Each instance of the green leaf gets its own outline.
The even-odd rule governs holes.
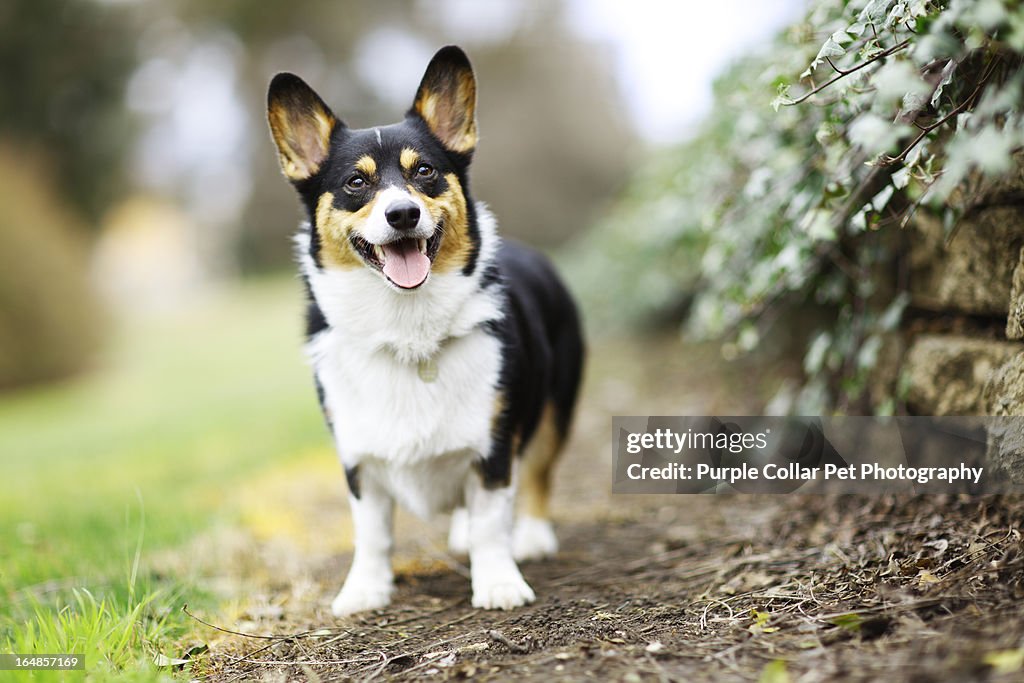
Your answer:
[[[972,147],[974,151],[973,158],[980,169],[990,175],[997,175],[1004,174],[1013,167],[1012,153],[1018,145],[1018,141],[1010,131],[1001,130],[992,124],[984,128],[975,136]]]
[[[759,678],[759,683],[790,683],[791,680],[786,667],[786,662],[783,660],[774,660],[766,665],[762,671]]]
[[[779,627],[771,627],[767,625],[770,618],[770,614],[765,612],[760,612],[755,609],[751,609],[751,614],[754,619],[754,623],[748,628],[749,633],[756,635],[763,633],[772,633],[778,631]]]
[[[928,6],[930,0],[910,0],[908,7],[908,15],[913,18],[927,16],[929,12]]]
[[[867,112],[861,115],[851,123],[848,132],[850,142],[860,147],[870,154],[880,153],[891,149],[901,137],[903,130],[889,121],[871,112]]]
[[[804,370],[809,375],[813,375],[819,372],[823,368],[827,352],[832,344],[832,337],[829,332],[823,331],[816,336],[810,345],[804,359]]]
[[[966,21],[975,23],[986,31],[994,31],[1007,22],[1008,17],[1004,3],[999,0],[975,0],[970,12],[965,18]]]
[[[844,31],[837,31],[830,36],[824,43],[815,58],[815,62],[819,62],[827,58],[838,57],[847,53],[842,43],[851,41],[851,37]]]
[[[784,95],[780,94],[774,98],[771,102],[771,106],[775,112],[778,112],[781,106],[786,106],[791,105],[795,102],[788,97]]]
[[[875,212],[881,213],[885,209],[889,202],[895,191],[895,187],[891,184],[887,184],[875,195],[871,201],[871,205]]]
[[[808,214],[806,219],[801,225],[809,238],[817,242],[822,241],[835,241],[836,235],[833,223],[833,212],[823,209],[816,209]]]
[[[907,59],[891,59],[875,73],[870,82],[877,88],[876,97],[883,102],[902,102],[908,94],[923,96],[929,93],[931,89],[922,79],[917,69]]]
[[[885,19],[889,7],[893,0],[871,0],[858,15],[858,21],[875,24],[881,23]]]
[[[1005,674],[1014,673],[1021,670],[1024,665],[1024,649],[1014,649],[989,652],[983,657],[983,661],[994,669],[997,674]]]
[[[858,632],[863,621],[861,615],[853,613],[838,615],[830,620],[830,623],[838,627],[848,631]]]

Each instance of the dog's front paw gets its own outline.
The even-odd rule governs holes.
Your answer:
[[[531,603],[535,600],[535,593],[518,572],[515,576],[497,577],[493,580],[473,581],[473,588],[472,607],[487,609],[500,609],[507,610]]]
[[[375,609],[387,606],[391,600],[392,586],[391,582],[352,580],[351,576],[333,601],[331,607],[332,612],[336,617],[341,617],[364,611]]]

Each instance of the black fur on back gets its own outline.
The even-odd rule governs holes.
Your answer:
[[[492,333],[502,341],[503,364],[500,381],[504,396],[503,408],[495,426],[492,450],[481,466],[485,483],[491,486],[505,485],[510,477],[512,451],[514,436],[519,434],[519,452],[528,445],[536,430],[543,410],[549,402],[553,405],[558,436],[564,439],[570,426],[578,393],[585,350],[579,316],[572,298],[548,259],[539,252],[514,242],[504,241],[497,254],[497,272],[506,297],[506,317],[492,326]]]

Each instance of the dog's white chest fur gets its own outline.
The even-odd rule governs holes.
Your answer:
[[[340,454],[349,467],[373,456],[394,464],[411,463],[443,454],[466,449],[484,453],[488,443],[501,358],[498,340],[480,331],[475,331],[466,336],[448,340],[436,354],[422,361],[399,361],[390,350],[365,351],[354,349],[342,339],[316,340],[317,374],[324,388]],[[421,372],[421,365],[432,372]]]
[[[462,486],[470,463],[488,451],[498,375],[500,371],[500,350],[497,340],[479,331],[450,341],[430,360],[436,365],[436,378],[425,382],[419,370],[419,362],[399,362],[389,350],[360,354],[342,342],[317,340],[317,373],[325,392],[325,402],[333,422],[337,448],[345,467],[359,466],[361,478],[372,477],[393,493],[402,505],[421,517],[450,509],[461,502]]]

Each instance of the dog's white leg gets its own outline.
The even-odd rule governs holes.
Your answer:
[[[355,548],[352,564],[342,589],[332,603],[332,612],[336,617],[386,606],[390,602],[393,585],[393,575],[391,566],[393,507],[391,496],[364,481],[359,499],[349,496],[355,532]]]
[[[448,540],[448,550],[454,554],[467,554],[469,551],[469,515],[466,508],[460,507],[453,511],[450,524]]]
[[[485,488],[479,476],[474,471],[467,476],[466,499],[469,520],[469,551],[471,567],[472,606],[486,609],[511,609],[534,601],[536,595],[523,578],[512,554],[512,537],[514,510],[514,488],[510,486],[489,490]]]

